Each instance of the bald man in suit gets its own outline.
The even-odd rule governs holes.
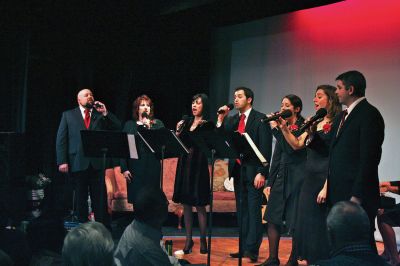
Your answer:
[[[76,188],[76,201],[78,218],[80,222],[86,222],[88,219],[88,208],[87,204],[88,192],[90,191],[92,206],[95,215],[95,219],[110,228],[110,217],[107,211],[106,191],[104,187],[104,182],[105,174],[102,170],[103,167],[101,158],[89,158],[84,155],[80,130],[119,130],[121,126],[120,121],[110,112],[109,112],[104,104],[98,101],[94,101],[93,93],[90,89],[84,88],[78,92],[77,97],[78,107],[67,111],[63,112],[57,134],[56,145],[57,162],[59,171],[63,173],[70,173],[75,182]],[[103,191],[103,203],[100,199]],[[107,167],[111,166],[108,161]]]

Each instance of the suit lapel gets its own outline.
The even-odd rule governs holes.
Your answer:
[[[74,116],[77,121],[79,121],[78,124],[79,122],[80,129],[86,129],[84,122],[84,120],[80,109],[79,107],[75,109],[74,110]]]
[[[253,110],[251,110],[249,114],[249,116],[246,123],[245,132],[249,132],[248,131],[252,126],[253,123],[255,119],[255,114]]]
[[[366,99],[364,99],[355,106],[355,107],[348,116],[344,122],[341,129],[340,130],[336,138],[335,139],[335,144],[337,141],[346,129],[350,124],[354,117],[357,117],[361,110],[363,105],[367,103]]]
[[[99,116],[99,114],[96,110],[95,112],[95,109],[92,109],[92,112],[90,121],[89,130],[93,130],[96,126]]]

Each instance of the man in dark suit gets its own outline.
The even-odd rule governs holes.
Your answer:
[[[232,172],[234,179],[235,196],[239,222],[242,226],[241,253],[234,253],[230,255],[236,258],[240,256],[248,257],[253,262],[257,261],[263,233],[261,215],[262,193],[268,173],[268,166],[249,166],[243,165],[243,178],[240,177],[240,164],[235,160]],[[217,126],[218,130],[224,130],[228,132],[237,131],[241,133],[246,132],[251,138],[268,162],[271,158],[272,146],[272,136],[270,127],[260,121],[266,116],[252,108],[254,98],[254,94],[249,88],[243,87],[237,87],[234,93],[234,102],[235,108],[240,112],[228,118],[229,108],[226,106],[220,107],[219,112]],[[240,200],[242,200],[242,212],[239,211]],[[243,194],[240,195],[241,188]]]
[[[90,193],[92,205],[96,220],[108,226],[110,225],[110,218],[107,212],[106,190],[104,187],[104,182],[105,174],[102,170],[102,159],[98,158],[89,158],[84,155],[80,130],[116,130],[120,129],[120,122],[112,113],[108,112],[105,105],[98,101],[94,101],[92,92],[88,89],[81,89],[77,95],[78,107],[67,111],[63,112],[57,135],[56,144],[57,164],[61,173],[70,173],[74,179],[76,187],[76,201],[78,218],[80,222],[86,222],[88,219],[88,207],[87,203],[88,193],[88,188],[90,189]],[[102,191],[103,193],[103,202],[100,201]]]
[[[365,97],[366,81],[362,73],[355,71],[348,71],[336,77],[337,85],[336,93],[341,104],[347,106],[347,109],[337,116],[333,124],[333,133],[337,137],[331,142],[328,181],[328,202],[331,206],[340,201],[347,200],[360,204],[365,210],[369,218],[371,227],[371,243],[376,251],[375,243],[373,235],[374,229],[374,222],[377,212],[379,200],[379,187],[378,166],[381,158],[382,148],[381,148],[384,138],[384,121],[379,111],[367,101]]]

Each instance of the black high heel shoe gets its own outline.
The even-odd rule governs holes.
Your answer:
[[[184,254],[188,254],[192,253],[192,249],[194,244],[194,242],[195,241],[191,240],[188,248],[183,249]]]
[[[200,253],[203,254],[207,254],[208,252],[207,243],[206,238],[200,238]]]

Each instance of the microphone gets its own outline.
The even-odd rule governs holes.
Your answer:
[[[143,112],[142,114],[142,118],[145,118],[149,119],[149,116],[147,112]]]
[[[179,133],[182,131],[185,125],[189,120],[190,117],[187,115],[183,115],[181,119],[182,121],[183,119],[183,123],[178,127],[176,132]]]
[[[316,114],[312,117],[311,116],[310,120],[303,124],[299,129],[301,131],[303,131],[309,127],[316,121],[321,118],[325,117],[327,114],[327,110],[325,108],[321,108],[317,110]]]
[[[261,122],[266,123],[272,121],[277,120],[281,117],[284,118],[284,119],[289,117],[292,116],[292,112],[289,110],[282,110],[284,111],[275,114],[269,117],[265,117],[261,119]]]
[[[234,105],[231,103],[230,103],[226,105],[230,111],[231,110],[234,108]],[[223,110],[219,110],[218,109],[217,114],[222,114],[226,112]]]
[[[102,105],[98,103],[92,103],[88,102],[86,105],[87,108],[100,108],[104,105]]]

